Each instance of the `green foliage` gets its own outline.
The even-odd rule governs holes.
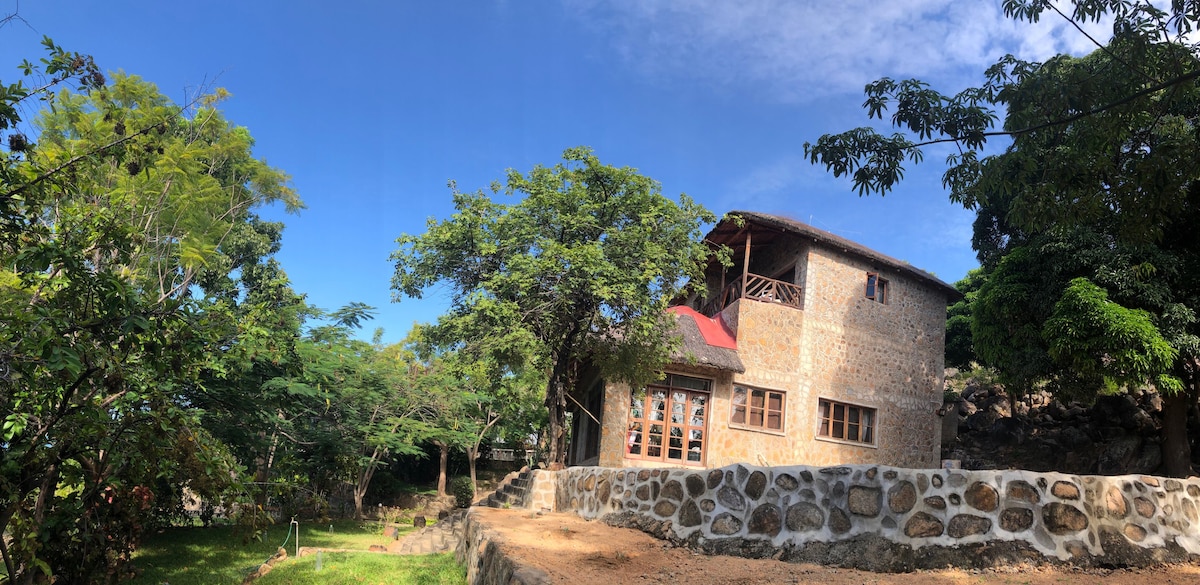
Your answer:
[[[545,409],[540,406],[539,386],[544,384],[541,373],[527,365],[533,360],[532,345],[521,343],[507,332],[494,330],[486,321],[487,314],[470,313],[461,315],[443,315],[435,325],[417,327],[412,334],[414,350],[425,359],[437,365],[431,369],[438,372],[436,391],[439,430],[435,434],[436,442],[464,450],[467,457],[471,481],[476,477],[476,465],[483,441],[496,436],[508,436],[522,442],[543,428]],[[441,469],[438,477],[444,477],[447,469]]]
[[[978,212],[973,241],[984,270],[977,296],[952,309],[948,347],[952,361],[963,361],[963,316],[970,313],[973,350],[985,364],[997,368],[1010,390],[1020,391],[1046,380],[1049,388],[1076,396],[1119,390],[1122,385],[1151,383],[1167,392],[1172,409],[1189,408],[1200,394],[1200,296],[1200,240],[1194,234],[1200,215],[1200,57],[1186,35],[1200,22],[1200,5],[1174,1],[1166,11],[1144,0],[1074,0],[1069,11],[1041,0],[1005,0],[1006,15],[1033,23],[1049,10],[1076,24],[1113,16],[1113,37],[1086,57],[1059,55],[1037,64],[1006,56],[987,71],[985,83],[952,96],[938,95],[921,82],[882,80],[867,87],[867,116],[878,119],[893,111],[892,124],[914,134],[918,143],[901,134],[886,138],[869,129],[857,129],[806,145],[808,157],[837,174],[851,174],[860,193],[888,191],[902,175],[904,158],[919,159],[920,146],[942,142],[954,143],[960,152],[950,157],[944,179],[952,200]],[[1169,474],[1189,474],[1186,416],[1169,415],[1163,445]],[[1001,154],[980,158],[980,150],[990,137],[1011,136],[1012,144]],[[999,109],[1006,109],[1002,131],[990,131]]]
[[[1194,103],[1187,90],[1200,75],[1190,50],[1174,33],[1194,28],[1198,20],[1190,3],[1174,3],[1168,13],[1145,1],[1102,2],[1075,0],[1071,14],[1059,13],[1076,22],[1098,20],[1104,13],[1115,18],[1113,39],[1102,49],[1083,59],[1060,55],[1042,63],[1022,61],[1008,54],[986,71],[984,84],[952,95],[940,94],[921,81],[882,79],[867,86],[865,107],[869,118],[882,120],[890,113],[890,123],[915,135],[915,141],[904,134],[885,136],[870,128],[859,128],[835,135],[826,135],[804,148],[811,162],[822,164],[837,176],[849,175],[860,194],[888,192],[903,176],[905,160],[921,161],[921,147],[942,142],[955,144],[960,154],[950,156],[943,182],[951,191],[951,199],[969,208],[984,207],[996,197],[1016,196],[1009,220],[1026,228],[1101,219],[1113,206],[1129,212],[1121,219],[1121,233],[1144,240],[1156,236],[1159,226],[1179,210],[1180,194],[1188,190],[1190,176],[1175,169],[1197,167],[1196,135],[1190,132],[1187,111]],[[1032,0],[1006,0],[1005,13],[1016,20],[1036,22],[1046,10],[1060,10],[1049,3]],[[1003,157],[979,157],[982,147],[995,136],[1010,136],[1014,142]],[[992,130],[1000,109],[1008,109],[1003,130]],[[1107,177],[1105,190],[1089,188]]]
[[[0,316],[0,409],[5,447],[0,453],[0,520],[8,537],[1,545],[9,580],[23,583],[50,572],[61,582],[114,582],[126,576],[125,563],[149,522],[168,522],[183,484],[210,500],[229,494],[239,470],[223,444],[200,428],[196,411],[178,397],[197,385],[220,326],[205,300],[191,294],[201,272],[224,262],[223,238],[247,222],[251,208],[275,201],[299,205],[283,174],[250,156],[250,134],[227,123],[214,106],[221,92],[205,98],[203,105],[175,106],[151,85],[133,76],[117,75],[108,85],[89,58],[64,51],[47,41],[48,56],[41,70],[26,64],[26,74],[49,77],[43,89],[77,80],[82,92],[32,93],[11,85],[2,100],[10,108],[33,96],[54,106],[41,114],[37,143],[22,138],[0,166]],[[18,122],[10,109],[5,122],[10,129]]]
[[[1109,300],[1106,292],[1085,278],[1076,278],[1069,283],[1043,328],[1043,336],[1048,342],[1050,356],[1083,380],[1100,381],[1108,378],[1119,384],[1137,384],[1153,378],[1163,390],[1174,392],[1182,389],[1182,381],[1168,374],[1178,354],[1161,335],[1147,311],[1126,308]]]
[[[955,283],[955,288],[965,296],[947,309],[945,351],[945,363],[947,367],[966,368],[979,359],[975,352],[971,331],[971,309],[980,289],[986,280],[984,273],[979,269],[974,269],[963,279]]]
[[[472,505],[475,494],[475,489],[471,478],[464,476],[457,476],[452,479],[450,483],[450,490],[456,501],[456,505],[460,508],[466,508]]]
[[[305,422],[301,434],[308,444],[302,449],[309,463],[308,472],[331,489],[336,484],[347,480],[353,488],[357,516],[362,518],[363,500],[376,470],[383,466],[391,456],[420,454],[420,444],[439,430],[436,424],[439,410],[429,368],[419,363],[404,344],[382,346],[352,339],[350,323],[367,319],[373,308],[355,303],[334,313],[335,324],[315,328],[296,346],[301,369],[296,375],[278,381],[291,397],[293,420]]]
[[[1007,386],[1019,395],[1051,371],[1051,364],[1042,335],[1042,324],[1049,315],[1057,296],[1056,288],[1061,285],[1049,276],[1048,267],[1055,265],[1055,260],[1031,250],[1019,249],[1005,257],[978,292],[971,305],[972,319],[972,338],[975,350],[984,363],[999,369]]]
[[[684,195],[677,202],[663,196],[657,183],[632,169],[604,165],[585,147],[564,151],[564,162],[552,167],[537,166],[527,174],[509,170],[504,184],[493,185],[493,194],[521,195],[514,204],[501,204],[483,193],[462,193],[451,183],[456,213],[442,222],[430,220],[426,234],[400,236],[392,285],[398,301],[401,296],[419,297],[425,288],[441,282],[454,292],[449,320],[470,319],[475,338],[504,339],[519,349],[519,362],[547,373],[546,404],[549,409],[552,456],[559,461],[564,457],[566,394],[574,386],[577,362],[591,358],[611,377],[636,383],[652,379],[667,357],[671,344],[664,342],[667,323],[665,308],[690,279],[701,281],[702,265],[712,252],[700,242],[700,225],[716,218]]]

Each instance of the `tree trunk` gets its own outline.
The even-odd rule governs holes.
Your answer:
[[[472,489],[473,494],[478,492],[476,469],[476,464],[480,451],[480,446],[489,429],[497,423],[500,418],[500,415],[488,409],[487,414],[487,421],[485,425],[476,436],[473,444],[467,447],[467,453],[469,464],[469,471]]]
[[[448,442],[434,441],[434,444],[439,447],[439,471],[437,487],[437,493],[439,497],[443,497],[447,496],[447,478],[448,458],[450,446]]]
[[[31,516],[31,520],[34,526],[40,527],[45,519],[45,514],[52,504],[55,497],[59,472],[59,466],[57,462],[51,464],[43,477],[39,490],[39,494],[35,501],[33,512]],[[11,581],[25,585],[32,585],[41,572],[35,565],[23,563],[17,570],[20,574],[14,577]],[[36,552],[26,552],[29,559],[35,558]]]
[[[1163,469],[1165,474],[1172,477],[1187,477],[1192,474],[1191,463],[1191,451],[1187,428],[1188,413],[1196,399],[1194,388],[1188,388],[1183,391],[1164,396],[1163,413],[1164,417],[1162,449]]]
[[[471,481],[472,493],[476,493],[477,491],[476,458],[478,457],[478,446],[468,446],[466,449],[467,454],[470,480]]]
[[[571,390],[576,382],[577,372],[572,369],[572,356],[581,334],[592,321],[588,320],[576,320],[571,326],[560,347],[554,353],[554,364],[548,381],[545,403],[548,409],[549,419],[549,449],[548,458],[551,469],[561,469],[565,467],[567,456],[567,434],[566,424],[567,392]],[[575,315],[591,315],[595,308],[587,305],[576,307]]]
[[[363,518],[363,492],[356,487],[353,493],[355,512],[355,519],[361,521]]]
[[[374,463],[361,472],[359,480],[355,486],[353,494],[355,506],[355,516],[356,520],[361,520],[364,518],[363,511],[363,501],[373,475],[374,469]]]
[[[547,428],[547,453],[546,455],[548,462],[557,461],[559,456],[557,438],[561,431],[561,424],[558,412],[554,380],[550,380],[547,385],[546,396],[544,403],[548,413]]]
[[[548,410],[548,462],[551,467],[560,469],[566,466],[567,455],[566,446],[567,442],[566,411],[567,402],[566,395],[568,384],[568,365],[565,358],[558,358],[556,362],[547,385],[545,404]]]
[[[278,426],[276,426],[271,435],[270,445],[265,456],[256,457],[256,467],[254,477],[256,493],[255,498],[256,505],[265,509],[268,499],[267,487],[279,439],[278,434]],[[265,433],[260,432],[259,436],[265,438]]]
[[[10,583],[15,579],[15,565],[6,545],[7,539],[0,536],[0,557],[2,555],[7,577]]]
[[[358,479],[354,486],[355,516],[357,520],[363,520],[363,499],[373,477],[373,473],[377,467],[379,459],[387,454],[387,450],[382,450],[377,447],[373,451],[368,463],[360,472]]]

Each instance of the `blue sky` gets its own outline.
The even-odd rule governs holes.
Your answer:
[[[386,341],[400,340],[415,321],[431,321],[446,307],[448,290],[433,289],[420,301],[391,302],[389,256],[400,233],[422,233],[427,217],[444,218],[452,212],[448,179],[464,190],[482,189],[509,169],[527,170],[536,164],[553,165],[567,146],[588,145],[608,164],[634,167],[659,181],[667,195],[686,193],[719,214],[738,208],[786,215],[857,241],[955,282],[977,264],[969,245],[972,214],[950,203],[939,182],[946,151],[933,148],[892,195],[859,198],[848,184],[803,161],[803,143],[828,133],[868,124],[861,107],[863,84],[880,77],[920,77],[949,92],[979,82],[982,69],[1006,52],[1037,60],[1061,51],[1085,52],[1087,40],[1060,21],[1021,26],[1002,19],[998,0],[845,0],[840,2],[599,0],[458,2],[162,1],[6,1],[0,4],[21,16],[0,32],[0,79],[13,81],[20,59],[40,57],[39,39],[46,34],[68,49],[92,54],[104,69],[142,75],[180,104],[202,87],[225,87],[234,95],[222,107],[231,121],[249,128],[257,142],[254,154],[288,173],[308,208],[294,217],[266,209],[264,215],[287,223],[280,260],[297,288],[316,306],[332,310],[354,300],[376,306]]]

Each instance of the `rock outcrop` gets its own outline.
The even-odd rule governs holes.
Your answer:
[[[1021,469],[1033,471],[1104,475],[1155,474],[1163,461],[1160,443],[1162,399],[1155,391],[1098,397],[1091,406],[1075,402],[1062,403],[1044,390],[1017,397],[1006,392],[1003,386],[972,378],[962,379],[962,374],[947,369],[947,396],[958,395],[942,407],[947,419],[943,434],[942,459],[960,460],[963,469]]]

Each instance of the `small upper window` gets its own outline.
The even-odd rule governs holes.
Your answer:
[[[886,304],[888,300],[890,284],[889,281],[881,277],[876,273],[867,273],[867,280],[865,290],[865,294],[866,298],[881,303]]]
[[[784,427],[785,401],[786,396],[784,392],[744,387],[739,385],[734,387],[732,403],[731,423],[742,426],[777,431],[782,431]]]

